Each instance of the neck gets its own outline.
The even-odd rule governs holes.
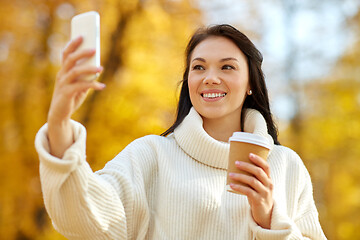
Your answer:
[[[237,116],[226,116],[222,118],[217,118],[213,119],[203,118],[203,127],[206,132],[213,138],[219,141],[226,142],[228,142],[229,138],[232,136],[233,132],[241,131],[241,114],[237,114]]]

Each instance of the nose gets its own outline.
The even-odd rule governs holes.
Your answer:
[[[211,85],[216,84],[220,84],[221,82],[220,78],[218,76],[215,71],[209,71],[205,76],[203,80],[204,85],[205,84],[209,84]]]

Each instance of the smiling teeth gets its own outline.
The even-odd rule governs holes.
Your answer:
[[[204,92],[203,97],[208,98],[212,98],[223,97],[227,94],[225,93],[205,93]]]

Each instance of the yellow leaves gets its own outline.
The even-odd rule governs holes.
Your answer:
[[[356,230],[360,225],[358,219],[358,215],[357,211],[360,206],[360,190],[358,184],[354,178],[355,174],[354,172],[350,173],[344,166],[344,168],[335,170],[335,174],[331,177],[337,178],[333,182],[333,187],[332,192],[337,194],[332,195],[333,198],[331,202],[328,206],[329,210],[331,210],[331,214],[329,217],[338,223],[336,227],[336,234],[338,239],[356,239],[359,235]],[[335,207],[329,208],[332,204]]]
[[[36,132],[46,120],[56,74],[59,68],[60,52],[69,39],[70,27],[70,18],[72,14],[92,10],[99,10],[101,18],[101,63],[106,64],[102,80],[107,83],[107,88],[101,93],[92,92],[82,107],[74,117],[85,124],[88,130],[87,153],[89,162],[94,170],[100,169],[130,142],[139,137],[149,134],[159,134],[169,127],[175,112],[177,82],[180,81],[183,68],[183,53],[186,42],[194,27],[193,23],[196,13],[189,4],[182,4],[180,0],[170,4],[176,6],[171,13],[166,2],[159,1],[143,1],[138,9],[139,0],[73,1],[69,4],[61,1],[8,1],[0,6],[0,50],[0,71],[1,93],[0,104],[1,110],[0,129],[2,133],[0,141],[1,164],[0,175],[2,180],[0,188],[0,239],[65,239],[53,230],[49,219],[44,210],[38,176],[38,162],[33,143]]]
[[[335,178],[333,182],[334,184],[332,189],[338,193],[338,195],[337,199],[343,203],[343,207],[341,209],[339,208],[336,210],[340,212],[338,213],[341,215],[348,213],[354,209],[354,207],[358,207],[360,204],[359,205],[360,190],[358,190],[356,184],[355,180],[351,174],[343,167],[339,168],[341,169],[336,169],[336,180]],[[341,159],[338,160],[341,161]]]
[[[337,228],[337,237],[340,239],[353,239],[352,237],[354,234],[357,228],[350,222],[341,222]]]
[[[126,27],[118,40],[122,48],[118,53],[123,61],[116,71],[106,90],[100,94],[95,107],[91,116],[91,121],[88,126],[88,139],[89,144],[88,151],[89,160],[97,170],[102,167],[104,163],[113,157],[125,146],[136,138],[149,134],[159,134],[172,124],[176,106],[176,90],[177,84],[182,78],[184,48],[192,27],[184,18],[180,19],[164,10],[157,1],[149,1],[144,5],[144,9],[132,15],[131,20],[126,23]],[[94,149],[90,146],[100,146]]]
[[[161,31],[165,33],[168,31],[171,26],[171,24],[169,20],[170,16],[160,7],[160,5],[154,2],[149,4],[148,4],[146,9],[145,10],[145,16],[148,20],[149,25],[157,28],[157,31]]]
[[[360,62],[357,54],[360,44],[353,46],[354,51],[347,53],[327,78],[307,84],[304,89],[304,96],[302,100],[304,107],[296,126],[302,126],[295,136],[288,136],[300,149],[299,153],[303,159],[311,174],[314,185],[315,200],[320,207],[319,210],[321,222],[327,236],[331,239],[359,239],[360,235],[357,230],[360,226],[360,178],[360,91],[359,70]]]

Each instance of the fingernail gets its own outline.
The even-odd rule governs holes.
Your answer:
[[[254,158],[256,156],[252,153],[250,153],[249,156],[250,158]]]
[[[103,67],[101,66],[96,69],[100,72],[103,70]]]
[[[106,84],[102,83],[100,83],[100,87],[103,89],[106,88]]]
[[[240,166],[241,165],[240,161],[237,161],[234,163],[238,166]]]
[[[229,176],[232,177],[236,174],[233,173],[229,173]]]

